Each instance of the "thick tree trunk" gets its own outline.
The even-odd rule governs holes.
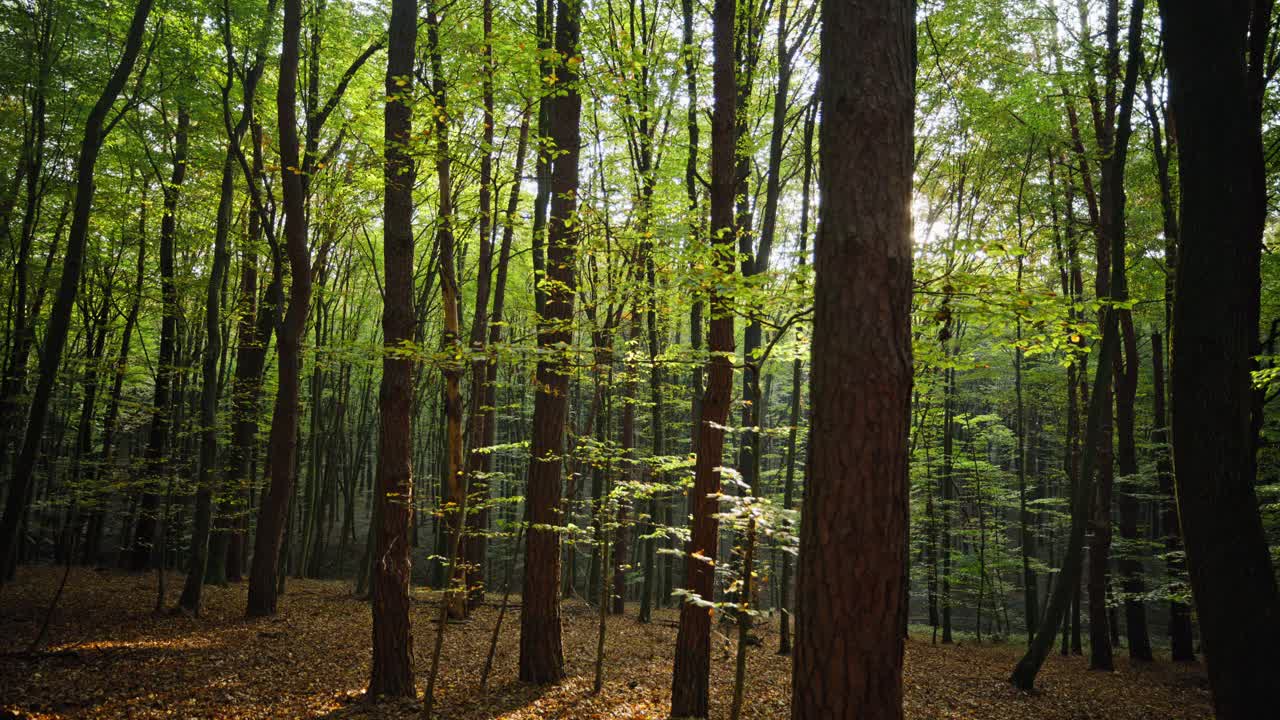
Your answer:
[[[395,0],[392,6],[385,85],[384,134],[384,264],[386,277],[382,319],[384,339],[383,371],[379,396],[380,422],[377,485],[382,511],[376,535],[371,591],[373,660],[368,694],[372,699],[380,696],[415,697],[409,589],[412,567],[408,537],[413,520],[412,433],[413,359],[401,352],[405,343],[411,341],[414,331],[414,236],[412,227],[414,171],[408,151],[412,125],[413,68],[417,30],[417,0]]]
[[[1280,602],[1254,489],[1256,467],[1250,417],[1251,359],[1257,346],[1261,228],[1254,211],[1255,194],[1261,192],[1261,127],[1245,63],[1251,6],[1270,15],[1270,4],[1237,0],[1218,6],[1183,0],[1164,0],[1161,4],[1170,78],[1171,105],[1177,120],[1181,193],[1181,242],[1173,322],[1172,372],[1173,436],[1177,492],[1188,563],[1217,717],[1227,720],[1252,717],[1273,702],[1275,679],[1280,672]],[[1268,18],[1255,17],[1254,27],[1268,27]]]
[[[915,23],[912,3],[891,0],[825,1],[822,8],[820,167],[820,216],[815,257],[816,282],[810,395],[812,407],[807,484],[804,498],[798,583],[799,608],[792,694],[792,718],[902,718],[902,667],[904,644],[900,624],[908,506],[907,487],[912,360],[910,326],[912,275],[911,208],[913,156]],[[852,556],[836,548],[853,548]]]
[[[571,327],[576,290],[575,264],[579,232],[576,220],[579,171],[581,99],[577,87],[578,46],[581,3],[570,0],[557,3],[555,48],[566,63],[557,71],[564,85],[564,94],[552,99],[549,110],[549,134],[558,154],[551,163],[550,186],[550,216],[547,239],[545,306],[539,323],[538,346],[549,354],[538,362],[527,497],[527,535],[521,615],[519,676],[522,681],[543,684],[558,681],[565,676],[562,646],[558,583],[560,575],[560,539],[556,527],[562,524],[561,497],[562,459],[568,395],[570,350],[573,340]]]

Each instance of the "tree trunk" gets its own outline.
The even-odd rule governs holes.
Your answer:
[[[405,99],[412,97],[417,23],[417,0],[394,0],[389,27],[389,48],[385,82],[384,137],[384,241],[385,293],[382,317],[384,340],[383,371],[379,396],[380,422],[377,485],[382,512],[376,537],[371,590],[373,634],[373,662],[367,696],[416,697],[409,591],[412,567],[408,535],[413,521],[412,433],[413,359],[402,352],[404,344],[412,340],[414,331],[414,238],[412,226],[414,171],[408,150],[412,126],[412,107]]]
[[[783,497],[783,510],[791,510],[794,502],[795,488],[795,468],[797,459],[799,426],[801,421],[803,361],[797,357],[793,361],[786,463]],[[798,264],[802,267],[808,262],[808,242],[810,207],[810,189],[812,181],[813,159],[813,142],[818,104],[816,96],[805,116],[803,135],[803,175]],[[792,595],[793,567],[791,553],[784,553],[782,557],[779,600],[780,620],[779,644],[778,655],[789,655],[792,649],[791,624],[793,613]],[[786,522],[785,529],[792,531],[792,523]]]
[[[486,424],[488,417],[483,405],[487,395],[487,368],[490,363],[485,355],[493,260],[493,166],[494,116],[492,38],[492,0],[483,0],[483,24],[484,40],[482,82],[482,100],[483,104],[478,226],[479,256],[476,283],[476,295],[469,340],[470,350],[471,389],[467,433],[467,472],[470,491],[476,498],[466,522],[472,540],[465,545],[468,604],[474,606],[483,600],[485,595],[484,572],[487,550],[489,484],[485,470]]]
[[[1159,504],[1159,520],[1167,557],[1166,570],[1171,586],[1186,575],[1185,563],[1181,560],[1182,550],[1181,530],[1175,493],[1171,450],[1167,420],[1163,336],[1158,332],[1152,334],[1153,387],[1152,391],[1154,424],[1151,440],[1156,456],[1157,485],[1162,497]],[[1190,606],[1172,598],[1169,602],[1168,632],[1172,659],[1176,662],[1191,662],[1195,660]]]
[[[214,482],[222,474],[216,465],[218,453],[216,414],[219,391],[218,367],[223,343],[220,317],[223,283],[229,264],[227,241],[231,219],[235,167],[232,152],[228,149],[222,171],[219,202],[216,216],[212,266],[207,286],[205,316],[205,345],[202,363],[202,382],[199,425],[200,439],[198,480],[188,572],[179,602],[181,609],[199,616],[202,592],[208,561],[208,554],[213,512]],[[230,142],[238,142],[240,137],[233,137]],[[238,129],[242,135],[244,123]]]
[[[464,528],[468,520],[461,512],[467,490],[467,478],[464,473],[463,422],[461,383],[463,372],[461,339],[459,286],[456,273],[457,257],[455,245],[449,131],[447,91],[438,39],[437,2],[428,5],[428,40],[432,79],[431,91],[438,111],[435,116],[435,162],[438,185],[437,238],[443,318],[441,345],[447,358],[444,365],[445,476],[446,486],[443,491],[447,532],[451,536],[460,523]],[[449,594],[449,617],[456,619],[465,618],[467,611],[467,592]],[[449,569],[455,581],[465,585],[467,576],[462,561]],[[460,539],[465,549],[466,538],[463,534]]]
[[[1250,83],[1245,63],[1251,6],[1255,28],[1268,28],[1271,3],[1230,2],[1223,6],[1176,0],[1161,1],[1170,80],[1171,105],[1178,122],[1181,240],[1173,321],[1172,373],[1173,435],[1177,493],[1188,562],[1217,717],[1227,720],[1253,717],[1273,699],[1275,678],[1280,672],[1280,601],[1255,494],[1256,467],[1250,419],[1251,361],[1257,342],[1262,228],[1255,216],[1255,194],[1263,192],[1261,123]]]
[[[709,695],[711,610],[718,545],[718,501],[714,496],[720,492],[720,467],[723,461],[724,429],[731,401],[733,373],[734,321],[729,297],[713,288],[710,298],[711,318],[708,340],[708,380],[698,419],[694,485],[688,495],[691,519],[690,540],[686,547],[686,591],[691,595],[682,602],[673,673],[671,709],[672,717],[708,717]],[[711,160],[711,239],[715,264],[722,275],[732,276],[735,236],[734,200],[736,184],[734,123],[738,105],[734,47],[736,0],[715,0],[712,13],[714,61]]]
[[[562,458],[567,408],[570,352],[573,336],[571,327],[576,290],[575,267],[579,230],[576,220],[579,171],[581,99],[577,87],[578,45],[581,2],[564,1],[557,3],[555,49],[566,62],[558,71],[564,85],[564,94],[551,99],[549,111],[549,135],[558,153],[550,168],[550,215],[547,238],[545,306],[539,324],[537,346],[547,354],[538,362],[527,497],[527,519],[530,524],[527,537],[521,615],[519,679],[542,685],[565,678],[558,589],[560,570],[560,537],[556,527],[562,524],[561,499]]]
[[[277,333],[278,384],[269,439],[269,484],[261,500],[248,590],[247,617],[273,616],[277,610],[279,558],[295,475],[302,347],[311,294],[311,259],[308,244],[297,127],[297,82],[301,25],[301,0],[284,0],[283,36],[277,94],[278,133],[282,170],[281,184],[284,213],[284,240],[290,268],[291,286],[286,311]]]
[[[822,7],[820,170],[819,236],[815,241],[816,282],[810,394],[812,407],[807,484],[803,504],[798,582],[799,609],[792,692],[792,718],[902,718],[902,668],[904,645],[900,624],[908,506],[908,444],[912,371],[910,322],[912,277],[911,208],[913,155],[915,22],[912,3],[879,0],[851,3],[828,0]],[[858,548],[853,558],[836,547]]]
[[[179,105],[171,178],[163,188],[163,213],[159,242],[159,257],[162,304],[162,326],[157,361],[153,412],[145,455],[147,484],[143,489],[142,501],[128,568],[135,572],[144,570],[152,559],[158,528],[160,503],[159,488],[170,481],[161,479],[169,474],[172,460],[170,455],[174,413],[182,399],[173,392],[178,352],[178,327],[181,311],[178,298],[174,264],[175,260],[176,211],[187,168],[189,112],[185,105]]]

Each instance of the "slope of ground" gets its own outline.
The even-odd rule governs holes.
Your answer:
[[[17,580],[0,589],[0,717],[39,718],[418,718],[420,707],[409,703],[368,706],[360,701],[369,666],[371,633],[368,605],[353,598],[347,583],[291,580],[278,619],[243,620],[244,585],[206,589],[206,613],[200,618],[154,614],[155,577],[74,569],[42,653],[28,657],[24,651],[39,628],[62,573],[58,569],[21,569]],[[450,720],[552,718],[666,718],[676,612],[659,610],[652,625],[638,625],[633,615],[609,619],[605,690],[591,696],[598,615],[582,602],[565,603],[564,642],[569,680],[551,688],[536,688],[516,682],[518,607],[507,613],[488,694],[479,694],[478,680],[498,609],[484,605],[465,623],[448,625],[437,698],[438,711]],[[1212,717],[1202,668],[1161,662],[1142,667],[1119,658],[1117,673],[1088,672],[1084,658],[1050,657],[1036,693],[1017,693],[1005,680],[1020,650],[1014,645],[933,647],[925,636],[907,642],[905,714],[912,719],[1005,718],[1133,720],[1155,718],[1174,720]],[[763,645],[750,649],[746,718],[787,718],[791,661],[776,655],[776,625],[762,630]],[[734,649],[725,637],[714,637],[712,717],[727,718],[732,689]],[[434,637],[436,608],[429,593],[417,592],[413,619],[419,678],[423,684]]]

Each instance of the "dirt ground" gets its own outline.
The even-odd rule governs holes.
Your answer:
[[[207,588],[204,616],[154,615],[155,577],[74,569],[40,655],[24,653],[38,629],[62,572],[53,568],[22,568],[16,581],[0,589],[0,718],[419,718],[419,703],[369,705],[361,701],[370,662],[371,623],[368,605],[353,597],[349,583],[290,579],[277,619],[244,620],[245,585]],[[648,626],[637,623],[633,612],[609,620],[605,690],[591,695],[598,621],[594,609],[577,601],[564,604],[564,650],[569,678],[557,686],[539,688],[517,682],[519,607],[507,612],[488,693],[479,693],[478,681],[497,613],[496,597],[465,622],[448,625],[435,706],[449,720],[551,718],[666,718],[677,612],[662,609]],[[1022,648],[1014,644],[933,646],[926,635],[908,641],[905,665],[905,708],[908,719],[1033,718],[1040,720],[1212,718],[1206,679],[1200,665],[1133,664],[1118,655],[1116,673],[1089,672],[1084,658],[1051,656],[1033,693],[1016,692],[1005,680]],[[760,630],[762,645],[750,649],[745,718],[788,718],[791,662],[776,654],[776,623]],[[713,637],[712,718],[727,718],[732,692],[734,648],[728,638]],[[412,617],[421,694],[435,632],[436,607],[430,592],[417,590]],[[182,578],[169,578],[172,605]]]

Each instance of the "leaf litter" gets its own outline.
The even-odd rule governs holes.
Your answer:
[[[349,582],[290,579],[275,619],[244,619],[245,584],[206,587],[203,614],[199,619],[171,613],[154,615],[155,577],[75,568],[40,653],[25,654],[39,628],[62,571],[54,568],[25,568],[0,593],[0,718],[231,718],[418,719],[421,702],[365,703],[363,695],[370,663],[371,621],[368,603],[353,596]],[[632,603],[626,615],[609,617],[604,690],[592,695],[598,615],[594,609],[575,599],[563,604],[563,640],[568,680],[547,688],[518,683],[519,608],[507,610],[487,694],[479,693],[478,683],[497,613],[497,601],[485,602],[466,621],[448,626],[436,699],[437,716],[453,720],[561,718],[565,720],[666,718],[677,611],[660,608],[648,626],[636,622]],[[1117,672],[1089,672],[1085,658],[1051,656],[1031,694],[1014,690],[1005,679],[1021,651],[1020,644],[934,646],[925,635],[907,641],[904,677],[904,713],[910,719],[1181,720],[1212,717],[1207,681],[1201,664],[1131,663],[1117,652]],[[762,643],[749,649],[745,718],[780,720],[789,716],[791,659],[777,655],[777,618],[755,630]],[[727,718],[732,692],[735,631],[713,635],[711,718]],[[412,618],[420,697],[434,637],[437,595],[415,587]]]

